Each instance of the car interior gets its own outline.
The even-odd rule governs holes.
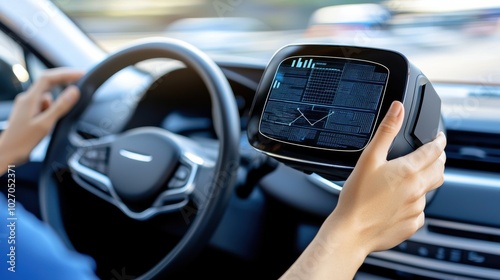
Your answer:
[[[93,258],[97,264],[96,275],[101,279],[187,279],[203,277],[222,279],[278,279],[291,265],[314,237],[324,220],[335,208],[344,182],[355,163],[351,150],[356,150],[358,157],[392,100],[400,100],[410,107],[414,96],[422,96],[409,122],[422,118],[421,134],[411,132],[412,140],[400,149],[405,154],[431,140],[428,136],[443,130],[447,135],[445,181],[440,188],[428,194],[424,226],[406,241],[391,249],[369,254],[354,279],[500,279],[500,57],[495,51],[500,41],[500,3],[496,1],[458,1],[454,8],[429,1],[371,1],[390,11],[389,15],[369,17],[322,23],[314,11],[328,5],[322,0],[315,4],[252,3],[248,1],[188,1],[193,8],[188,17],[205,17],[204,8],[220,18],[254,12],[266,4],[266,15],[283,9],[286,22],[286,12],[315,16],[315,21],[298,32],[292,28],[278,32],[286,39],[277,42],[278,30],[242,31],[253,50],[242,57],[239,45],[222,42],[232,35],[203,37],[213,41],[208,51],[191,32],[180,39],[162,35],[164,31],[139,33],[118,21],[117,26],[134,31],[118,37],[115,31],[92,32],[114,26],[97,24],[102,19],[113,20],[113,13],[101,12],[112,7],[97,2],[29,0],[0,5],[0,130],[6,129],[15,96],[24,91],[48,68],[65,67],[85,69],[87,74],[76,83],[82,93],[79,103],[32,152],[28,162],[16,167],[16,199],[24,208],[52,227],[68,247]],[[280,123],[263,107],[273,102],[265,98],[297,90],[301,72],[288,81],[278,79],[278,71],[312,71],[315,65],[339,64],[342,59],[355,60],[357,68],[377,65],[377,71],[389,73],[376,83],[381,95],[374,103],[370,128],[359,145],[352,142],[361,134],[344,130],[332,135],[348,137],[346,147],[309,141],[289,128],[305,126],[312,132],[316,124],[328,126],[329,116],[337,116],[314,105],[301,105],[276,128],[262,126]],[[183,12],[181,1],[143,1],[145,5]],[[0,191],[6,194],[8,177],[3,175],[0,182]],[[128,0],[121,4],[133,8],[139,1]],[[147,19],[164,17],[151,12]],[[402,36],[389,40],[388,32]],[[56,97],[63,88],[55,88],[52,94]],[[404,58],[399,65],[394,55]],[[329,83],[322,80],[320,86],[328,87]],[[263,45],[270,49],[263,55]]]

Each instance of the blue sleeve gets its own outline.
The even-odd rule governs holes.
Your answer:
[[[12,200],[8,201],[4,195],[0,194],[0,279],[28,279],[35,280],[40,279],[63,280],[98,279],[94,272],[95,270],[95,261],[89,257],[68,249],[53,230],[46,224],[39,220],[33,215],[24,209],[19,202],[15,203],[15,209],[12,213],[10,207],[14,205]]]

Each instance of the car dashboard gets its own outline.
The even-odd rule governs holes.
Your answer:
[[[484,83],[436,81],[429,77],[442,102],[441,112],[447,135],[445,180],[442,186],[428,195],[424,226],[407,240],[391,249],[369,254],[354,279],[500,279],[500,84],[489,83],[494,77],[483,74]],[[233,92],[240,119],[241,132],[239,152],[240,158],[234,190],[222,217],[209,242],[169,279],[213,278],[222,279],[277,279],[287,270],[313,239],[325,219],[336,207],[343,182],[327,180],[316,174],[307,174],[279,162],[255,150],[247,140],[246,131],[253,100],[268,61],[246,59],[233,56],[224,57],[219,53],[214,59],[228,80]],[[84,140],[114,135],[139,127],[159,127],[202,143],[212,150],[219,145],[213,123],[209,91],[195,71],[176,61],[161,60],[128,67],[118,73],[97,89],[91,105],[76,124],[76,130]],[[96,263],[96,273],[101,279],[132,278],[142,274],[156,264],[178,243],[190,224],[180,215],[158,215],[146,221],[132,220],[111,203],[100,199],[77,184],[68,168],[52,163],[51,167],[59,182],[66,182],[58,189],[61,203],[60,215],[74,249],[93,258]],[[105,51],[49,1],[13,1],[7,5],[1,5],[0,29],[5,37],[12,37],[8,44],[21,52],[35,81],[43,69],[60,66],[90,69],[107,56]],[[479,69],[478,73],[490,73],[496,66],[491,52],[498,41],[486,40],[480,45],[470,36],[446,38],[447,30],[443,32],[424,26],[407,38],[388,41],[391,48],[415,44],[423,50],[412,54],[413,48],[408,48],[407,55],[421,55],[423,63],[439,59],[440,64],[432,63],[434,73],[446,73],[449,59],[466,66],[463,76],[467,78]],[[42,220],[39,183],[51,137],[46,137],[33,151],[28,162],[16,168],[16,197],[26,209]],[[383,31],[348,33],[349,42],[386,44]],[[13,100],[1,101],[0,132],[6,127]],[[437,48],[446,41],[449,45],[464,47],[471,56],[463,57],[463,48],[452,48],[452,56],[447,56],[448,48]],[[250,2],[227,1],[235,12],[243,11]],[[260,58],[260,48],[279,41],[274,38],[258,44],[251,48]],[[290,20],[290,12],[279,5],[283,20],[295,23],[299,19]],[[253,39],[234,40],[230,41],[247,46]],[[295,40],[299,34],[292,30],[285,37]],[[94,5],[107,17],[111,15],[101,5]],[[199,45],[211,42],[218,44],[225,41],[210,38]],[[277,10],[266,9],[274,19]],[[109,33],[101,33],[94,38],[108,37]],[[216,8],[216,1],[209,1],[210,8]],[[92,23],[100,29],[106,24],[96,23]],[[8,185],[4,174],[2,184]],[[126,21],[136,25],[138,20]]]
[[[390,250],[372,253],[364,262],[355,279],[425,279],[500,279],[500,154],[500,113],[500,86],[451,83],[433,83],[442,100],[442,113],[448,141],[444,184],[428,200],[425,225],[412,237]],[[241,160],[235,192],[222,219],[207,248],[191,265],[222,277],[233,277],[245,271],[249,278],[258,277],[272,279],[278,278],[292,263],[311,241],[324,220],[336,206],[342,183],[327,180],[315,174],[306,174],[275,161],[255,150],[249,145],[245,132],[248,116],[255,92],[266,63],[256,62],[230,62],[220,58],[217,62],[231,85],[239,111],[241,128]],[[78,132],[88,139],[143,126],[157,126],[181,135],[206,141],[207,145],[217,145],[212,123],[208,90],[195,72],[178,64],[167,62],[170,66],[160,73],[130,68],[113,78],[98,91],[91,112],[86,112],[78,126]]]
[[[442,100],[442,113],[448,141],[445,183],[430,197],[426,210],[426,223],[414,236],[390,250],[372,253],[361,268],[355,279],[372,279],[376,275],[382,279],[500,279],[500,273],[500,192],[500,113],[500,86],[452,83],[433,83]],[[251,260],[265,253],[282,259],[274,265],[277,277],[307,245],[312,240],[322,221],[335,207],[342,182],[332,182],[313,174],[306,174],[269,159],[265,159],[272,168],[263,174],[252,174],[241,179],[225,215],[211,241],[211,247],[247,260]],[[155,125],[185,136],[214,139],[209,107],[210,99],[206,88],[193,71],[182,67],[166,73],[157,79],[157,86],[151,87],[137,107],[135,122],[127,124],[129,128],[148,125]],[[242,135],[241,142],[242,164],[248,169],[252,162],[262,160],[262,156],[249,146],[245,132],[247,118],[257,86],[265,66],[260,63],[237,63],[218,61],[233,90],[241,118]],[[282,254],[268,252],[274,248],[263,248],[270,242],[282,249]]]

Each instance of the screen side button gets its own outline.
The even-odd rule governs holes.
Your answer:
[[[418,118],[413,129],[412,134],[417,145],[420,146],[433,140],[436,136],[438,132],[441,115],[441,101],[438,95],[430,83],[426,83],[428,84],[423,85],[420,91],[422,95],[420,99],[420,103],[418,106]]]

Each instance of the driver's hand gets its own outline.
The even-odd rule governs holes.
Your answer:
[[[13,108],[8,123],[8,127],[0,136],[0,164],[4,165],[11,164],[19,164],[25,162],[28,158],[32,150],[51,130],[57,121],[71,109],[76,103],[80,95],[78,88],[75,86],[68,86],[54,102],[49,91],[54,87],[67,85],[76,81],[84,74],[80,71],[63,68],[56,68],[48,70],[35,82],[31,86],[27,91],[19,94],[15,99]],[[4,170],[7,166],[0,166],[0,170]]]
[[[440,133],[436,139],[405,156],[388,161],[386,159],[393,140],[401,128],[404,116],[404,106],[399,102],[394,102],[378,129],[372,140],[361,156],[353,172],[343,186],[336,208],[328,217],[311,243],[281,279],[352,279],[368,254],[393,247],[413,235],[424,223],[425,194],[441,185],[444,179],[444,166],[446,158],[444,151],[446,140],[444,134]]]
[[[424,209],[426,202],[425,194],[441,186],[444,180],[444,168],[446,157],[444,150],[446,143],[446,138],[442,132],[431,142],[424,145],[408,155],[390,161],[386,160],[391,144],[401,127],[404,115],[404,106],[399,102],[394,102],[378,129],[372,141],[364,151],[353,172],[344,185],[339,198],[339,202],[335,210],[332,214],[361,246],[365,254],[391,248],[413,235],[424,223]]]

